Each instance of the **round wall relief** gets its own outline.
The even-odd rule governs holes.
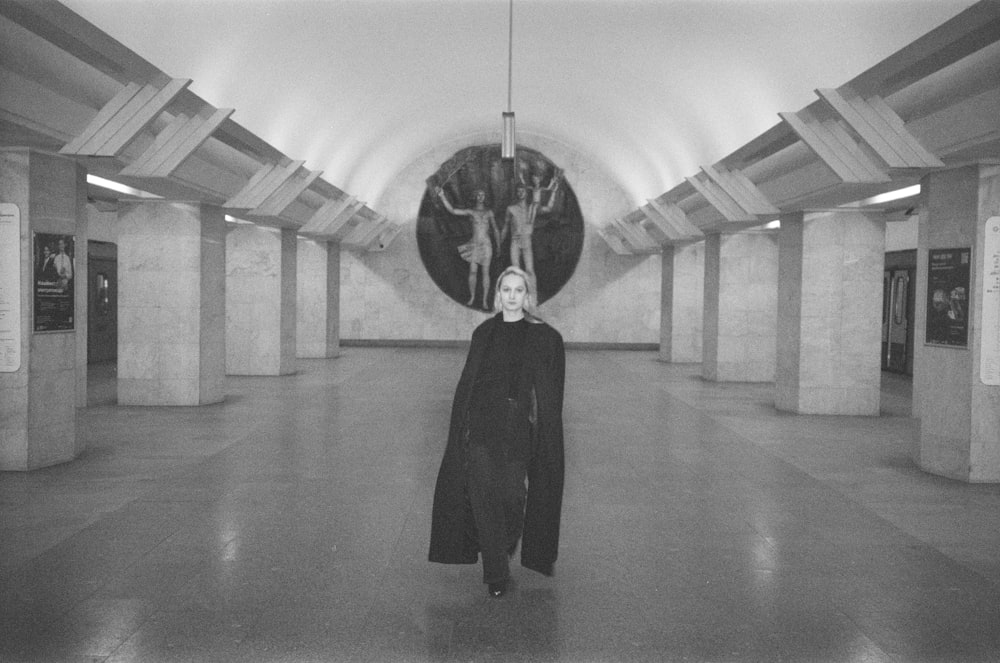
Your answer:
[[[417,241],[423,264],[438,287],[458,303],[480,310],[492,310],[494,280],[507,267],[516,264],[535,276],[540,304],[555,295],[570,279],[579,259],[583,243],[583,219],[576,196],[557,166],[538,151],[517,147],[517,159],[501,160],[499,144],[466,147],[451,157],[430,177],[420,206],[417,227]]]

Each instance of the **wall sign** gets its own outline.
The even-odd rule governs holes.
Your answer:
[[[34,258],[34,332],[65,331],[74,330],[74,288],[75,264],[73,259],[75,247],[73,236],[42,233],[35,233],[33,250]]]
[[[982,384],[1000,386],[1000,216],[995,216],[988,219],[985,226],[983,275],[981,364],[980,369]]]
[[[21,272],[20,211],[16,205],[9,203],[0,203],[0,372],[16,372],[21,366]]]
[[[971,248],[956,248],[954,249],[930,249],[928,253],[928,279],[926,333],[925,343],[955,347],[968,347],[969,291]]]

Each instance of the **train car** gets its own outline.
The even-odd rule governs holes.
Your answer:
[[[883,370],[912,376],[914,356],[914,312],[916,277],[916,250],[886,252],[885,259],[883,290],[882,349],[881,361]]]

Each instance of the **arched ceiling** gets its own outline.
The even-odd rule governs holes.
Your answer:
[[[588,157],[619,183],[639,206],[778,123],[778,112],[799,109],[815,99],[815,88],[838,86],[973,4],[970,0],[513,0],[513,102],[518,131],[544,136]],[[61,0],[67,6],[171,76],[194,79],[190,89],[214,106],[236,108],[233,119],[294,159],[302,159],[331,183],[375,204],[398,172],[434,145],[466,135],[494,132],[499,142],[501,113],[507,106],[508,0]]]

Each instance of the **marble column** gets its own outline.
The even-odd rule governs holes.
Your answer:
[[[118,224],[118,274],[119,278],[117,391],[119,405],[198,405],[221,402],[225,395],[225,224],[222,208],[204,203],[160,200],[123,200],[119,203]]]
[[[226,373],[234,375],[282,375],[294,373],[296,369],[296,267],[297,237],[294,229],[268,227],[251,224],[238,224],[226,234]]]
[[[80,401],[79,389],[83,386],[82,399],[86,401],[86,270],[78,271],[86,262],[86,170],[72,159],[24,148],[0,148],[0,203],[4,203],[5,239],[17,243],[16,248],[6,247],[4,281],[0,286],[0,315],[9,324],[16,318],[20,324],[4,325],[2,335],[4,361],[0,376],[0,470],[31,470],[71,460],[83,451],[83,440],[77,437],[76,408]],[[42,241],[48,244],[61,236],[71,258],[72,277],[55,286],[39,276],[37,291],[43,299],[36,300],[35,257],[42,255]],[[71,299],[63,299],[57,290],[74,292]],[[57,307],[56,315],[50,315],[51,306]]]
[[[800,212],[782,216],[779,238],[779,266],[775,400],[777,409],[804,414],[878,415],[880,406],[882,290],[885,238],[884,220],[879,212],[833,210]]]
[[[716,381],[768,382],[774,381],[778,258],[777,230],[754,229],[745,231],[707,234],[705,244],[703,347],[702,375],[706,379]]]
[[[661,278],[661,317],[659,359],[664,362],[685,363],[702,362],[702,350],[704,287],[704,265],[705,243],[698,242],[680,245],[667,245],[663,247]]]
[[[922,179],[916,278],[914,391],[913,412],[919,419],[919,439],[915,456],[920,466],[928,472],[969,482],[1000,482],[1000,313],[1000,165],[972,165],[927,175]],[[930,270],[932,255],[935,264],[933,275]]]
[[[335,357],[340,354],[340,242],[321,242],[299,236],[296,257],[296,310],[295,355],[304,358],[318,358]]]

